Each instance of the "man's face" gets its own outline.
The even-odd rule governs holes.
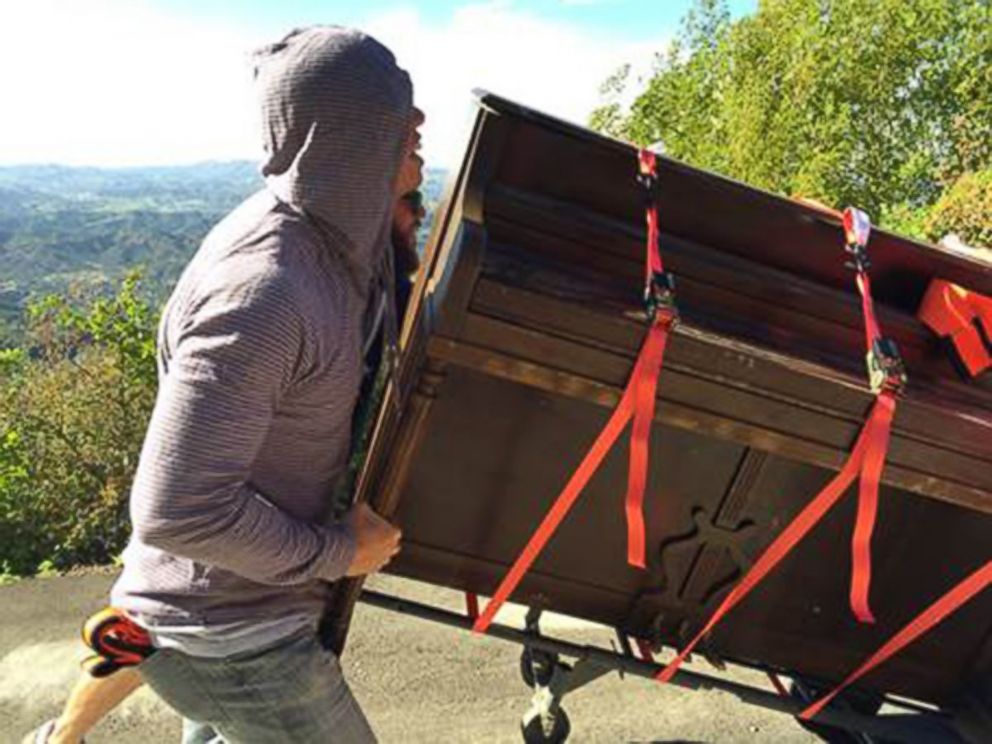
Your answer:
[[[418,152],[421,146],[421,135],[419,129],[425,121],[425,114],[419,109],[414,107],[409,134],[405,145],[403,159],[394,186],[394,196],[399,199],[408,193],[417,190],[423,181],[423,175],[422,171],[424,162]]]

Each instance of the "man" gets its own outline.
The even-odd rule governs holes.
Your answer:
[[[388,245],[391,207],[398,196],[418,187],[422,179],[417,128],[424,118],[412,105],[412,85],[387,49],[364,33],[335,27],[312,27],[294,32],[255,55],[255,74],[262,102],[266,189],[239,206],[212,231],[181,277],[165,309],[159,335],[159,391],[132,490],[133,536],[111,601],[147,630],[157,651],[140,666],[142,676],[158,694],[187,718],[186,742],[372,741],[375,737],[343,678],[336,657],[319,646],[314,629],[333,580],[378,571],[399,549],[400,531],[360,504],[338,522],[327,523],[331,489],[347,470],[352,415],[362,378],[367,341],[382,333],[387,342],[395,337],[396,319]]]
[[[73,689],[60,716],[47,722],[26,737],[23,744],[80,744],[88,733],[108,714],[143,684],[137,669],[123,668],[107,677],[96,678],[84,673]],[[397,307],[402,318],[410,288],[410,278],[420,265],[417,247],[419,231],[425,216],[420,192],[415,190],[407,193],[397,201],[392,214],[391,243],[396,279]]]

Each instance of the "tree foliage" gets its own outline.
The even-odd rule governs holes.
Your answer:
[[[958,234],[968,242],[976,245],[992,247],[992,167],[976,172],[970,172],[965,174],[949,187],[929,212],[924,228],[931,238],[936,239],[950,233]]]
[[[992,16],[989,0],[763,0],[755,14],[732,21],[721,0],[698,0],[668,51],[659,56],[654,75],[627,111],[618,104],[617,78],[607,88],[608,100],[590,119],[597,128],[644,145],[661,141],[669,155],[775,192],[810,197],[835,205],[858,204],[886,224],[925,235],[929,223],[925,214],[961,177],[987,169],[992,161]],[[966,239],[976,239],[970,222],[951,225]]]
[[[124,279],[113,296],[92,298],[53,295],[30,306],[26,342],[19,348],[0,351],[0,574],[28,574],[45,565],[64,568],[77,564],[106,563],[122,550],[128,534],[126,498],[155,396],[155,313],[141,296],[138,277],[133,274]]]

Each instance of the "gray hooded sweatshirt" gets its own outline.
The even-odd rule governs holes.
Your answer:
[[[362,373],[363,320],[385,287],[392,190],[412,118],[412,84],[385,46],[358,32],[331,26],[296,31],[255,55],[255,75],[261,98],[266,156],[262,171],[267,188],[245,201],[213,229],[183,273],[164,310],[158,337],[159,390],[131,493],[132,538],[124,556],[124,569],[112,593],[112,603],[159,627],[261,622],[284,616],[319,615],[330,583],[342,576],[354,555],[354,538],[340,525],[326,526],[331,490],[347,465],[351,420]]]

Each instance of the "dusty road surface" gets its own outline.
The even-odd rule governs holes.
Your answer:
[[[529,705],[529,693],[518,676],[519,647],[360,605],[344,662],[346,673],[382,742],[520,742],[519,719]],[[18,743],[25,732],[56,713],[76,677],[82,649],[77,639],[81,619],[104,604],[112,575],[100,574],[23,581],[0,589],[0,744]],[[784,715],[741,704],[723,692],[690,692],[613,674],[570,695],[564,703],[574,725],[570,742],[811,742],[816,740]],[[140,691],[90,736],[89,744],[155,744],[179,741],[179,719],[147,690]],[[377,578],[375,588],[460,610],[461,598],[457,594],[391,578]],[[544,623],[546,630],[574,641],[609,646],[610,632],[564,618],[551,618]],[[520,622],[520,612],[512,612],[504,620]]]

